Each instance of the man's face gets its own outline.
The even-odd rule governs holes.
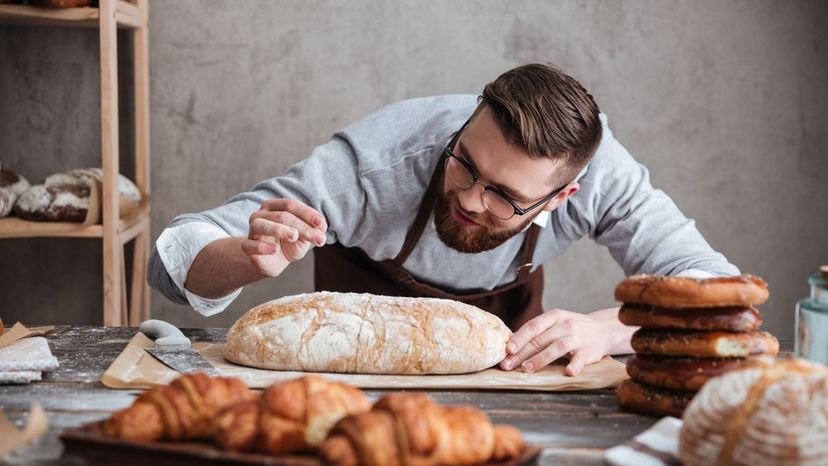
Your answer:
[[[504,191],[521,207],[528,207],[544,197],[556,188],[552,184],[561,161],[548,158],[533,159],[521,148],[508,142],[502,133],[490,110],[485,105],[464,130],[453,149],[455,154],[470,163],[480,176],[480,182],[467,189],[462,189],[448,177],[444,176],[443,185],[435,205],[435,222],[438,235],[446,245],[461,252],[476,253],[493,249],[520,232],[542,211],[553,211],[567,197],[578,190],[577,183],[573,182],[545,205],[522,216],[516,215],[507,221],[496,217],[485,207],[482,196],[484,190],[480,183],[497,187]]]

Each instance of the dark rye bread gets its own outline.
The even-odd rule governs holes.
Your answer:
[[[692,400],[695,392],[691,391],[671,390],[656,387],[633,380],[626,380],[619,385],[616,392],[617,400],[622,409],[651,416],[670,416],[681,417],[684,410]]]
[[[615,289],[615,299],[623,303],[632,303],[676,309],[759,305],[767,300],[769,294],[767,284],[760,278],[750,275],[701,279],[669,276],[635,275],[625,279]]]
[[[635,352],[639,354],[707,358],[720,358],[747,357],[753,355],[765,354],[774,356],[778,354],[779,348],[778,340],[772,335],[766,332],[689,331],[640,328],[632,337],[631,344]]]
[[[690,329],[697,330],[723,330],[745,332],[758,330],[762,323],[761,315],[756,309],[750,306],[740,306],[717,308],[699,308],[677,309],[659,308],[650,306],[634,304],[624,304],[620,309],[618,317],[621,322],[627,325],[654,328]]]
[[[658,387],[676,390],[686,390],[695,391],[700,389],[707,381],[728,371],[744,367],[750,359],[736,358],[693,358],[650,356],[638,354],[630,358],[626,365],[628,374],[634,380]]]
[[[7,216],[12,212],[13,208],[19,197],[24,192],[29,188],[29,182],[23,177],[11,170],[0,167],[0,218]]]

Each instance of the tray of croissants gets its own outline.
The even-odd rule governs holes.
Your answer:
[[[306,376],[273,384],[262,391],[251,390],[239,378],[213,377],[200,372],[180,376],[168,385],[158,386],[143,393],[127,408],[102,421],[64,431],[61,436],[65,446],[64,455],[83,457],[92,464],[213,465],[218,464],[374,466],[439,465],[521,465],[535,463],[541,448],[526,444],[520,431],[511,425],[494,425],[485,412],[471,405],[446,406],[439,404],[425,393],[415,392],[388,393],[372,403],[360,389],[344,383],[331,381],[319,376]]]

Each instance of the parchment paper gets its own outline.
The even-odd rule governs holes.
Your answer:
[[[464,389],[550,391],[588,390],[615,386],[628,377],[624,365],[608,356],[599,362],[588,366],[576,377],[564,376],[564,363],[550,365],[542,370],[531,374],[518,371],[504,371],[494,368],[471,374],[453,375],[416,375],[412,376],[339,374],[329,373],[319,374],[331,380],[341,381],[363,388],[410,389]],[[160,384],[167,384],[180,375],[157,360],[143,349],[154,343],[139,331],[103,375],[102,382],[107,387],[119,389],[144,389]],[[236,365],[225,360],[222,355],[223,343],[196,343],[192,346],[209,361],[222,376],[231,376],[241,378],[252,388],[264,388],[273,383],[302,376],[308,373],[297,372],[265,370]]]

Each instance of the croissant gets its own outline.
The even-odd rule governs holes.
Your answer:
[[[361,390],[343,383],[332,382],[318,376],[305,376],[300,378],[272,385],[266,389],[258,400],[245,402],[227,407],[218,414],[214,423],[214,439],[222,448],[240,451],[255,450],[273,454],[316,450],[322,443],[332,426],[346,415],[367,412],[372,406]]]
[[[516,428],[506,425],[494,425],[483,411],[471,406],[442,407],[423,393],[400,393],[387,395],[380,399],[369,412],[345,417],[334,426],[321,448],[321,453],[326,464],[337,466],[407,466],[470,465],[513,458],[519,455],[524,445],[522,435]]]
[[[220,408],[251,399],[254,395],[240,379],[225,377],[212,377],[202,373],[184,374],[168,385],[153,388],[139,396],[131,406],[116,413],[104,423],[103,430],[105,435],[126,440],[149,441],[163,439],[178,440],[208,438],[212,431],[212,420]]]

